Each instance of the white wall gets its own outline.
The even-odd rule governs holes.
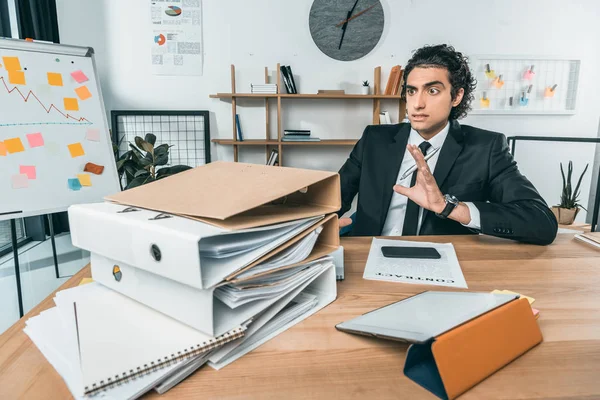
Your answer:
[[[211,137],[232,138],[230,103],[208,98],[210,93],[230,91],[230,64],[236,64],[237,91],[249,91],[250,82],[262,82],[265,65],[274,75],[276,62],[292,65],[301,92],[314,93],[319,89],[344,88],[347,93],[358,92],[361,80],[373,78],[373,68],[381,64],[384,84],[391,66],[406,63],[413,50],[425,44],[448,43],[467,54],[481,54],[548,56],[582,59],[577,114],[572,116],[471,116],[461,122],[513,135],[596,136],[600,112],[596,98],[599,87],[598,72],[600,65],[600,2],[588,0],[566,2],[558,0],[503,1],[383,0],[386,23],[382,39],[374,51],[362,59],[352,62],[334,61],[321,53],[311,39],[308,27],[308,15],[312,0],[203,0],[204,74],[198,77],[151,76],[149,58],[151,35],[149,20],[149,0],[57,0],[61,42],[95,47],[107,110],[116,109],[205,109],[211,111]],[[371,119],[371,103],[367,101],[283,100],[284,111],[283,128],[311,128],[315,136],[323,138],[358,138]],[[549,203],[554,204],[559,200],[561,182],[558,161],[574,160],[576,171],[581,171],[585,162],[594,163],[594,145],[538,145],[519,143],[516,154],[521,169],[534,183]],[[284,164],[290,166],[336,170],[343,164],[351,148],[286,148]],[[238,109],[246,138],[264,138],[264,114],[263,101],[246,100]],[[241,148],[240,161],[265,163],[264,149]],[[213,146],[213,158],[232,160],[231,148]],[[582,200],[587,203],[592,174],[589,170],[583,185]],[[385,105],[397,122],[397,106],[391,103]]]

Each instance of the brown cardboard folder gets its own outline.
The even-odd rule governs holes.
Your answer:
[[[453,399],[477,384],[529,350],[542,341],[542,335],[527,299],[519,298],[505,304],[438,336],[423,344],[413,344],[409,347],[403,374],[442,399]]]
[[[236,230],[267,225],[337,212],[341,208],[340,179],[337,173],[333,172],[222,161],[217,161],[141,186],[108,196],[104,199],[113,202],[192,218],[227,229]]]

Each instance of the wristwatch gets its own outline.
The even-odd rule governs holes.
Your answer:
[[[459,200],[454,196],[449,194],[445,194],[444,197],[446,204],[445,208],[444,209],[441,213],[436,213],[436,217],[437,216],[441,218],[446,219],[454,209],[454,208],[458,206],[459,202]]]

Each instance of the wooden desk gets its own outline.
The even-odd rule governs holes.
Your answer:
[[[205,367],[161,398],[229,398],[315,399],[352,398],[431,398],[435,397],[407,378],[402,373],[407,348],[406,344],[357,336],[337,331],[333,325],[368,311],[426,290],[443,288],[362,280],[362,275],[371,240],[367,238],[344,238],[341,244],[345,247],[346,280],[338,284],[338,299],[323,310],[287,331],[220,371]],[[600,251],[574,240],[571,235],[559,235],[555,243],[547,247],[536,247],[484,236],[456,237],[419,237],[424,241],[453,242],[470,291],[490,291],[497,288],[518,291],[536,298],[534,305],[541,313],[539,321],[545,341],[463,395],[464,399],[517,398],[525,399],[551,398],[600,398]],[[0,399],[31,398],[71,398],[61,378],[22,331],[26,319],[53,305],[51,295],[0,337]],[[61,289],[77,285],[83,277],[90,276],[88,266],[64,284]],[[159,398],[154,393],[148,398]]]

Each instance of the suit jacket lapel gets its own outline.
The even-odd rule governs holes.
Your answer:
[[[396,183],[399,171],[406,149],[410,133],[411,127],[410,123],[406,123],[401,125],[394,138],[394,140],[388,148],[386,154],[382,154],[382,160],[384,163],[384,184],[382,190],[382,200],[379,231],[383,229],[393,193],[393,187]]]
[[[463,148],[464,136],[459,123],[455,120],[450,122],[449,131],[442,148],[433,174],[439,188],[441,188],[445,181],[458,156]],[[423,214],[421,227],[423,227],[425,219],[431,213],[427,210],[424,210]]]

